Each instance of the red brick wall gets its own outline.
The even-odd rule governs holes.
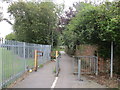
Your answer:
[[[78,56],[94,56],[95,52],[96,50],[97,52],[97,46],[93,45],[78,45],[80,46],[76,46],[76,50],[75,55]],[[99,57],[98,58],[98,68],[99,72],[105,73],[109,73],[110,67],[110,62],[109,61],[111,60],[105,60]]]
[[[76,54],[74,55],[79,56],[94,56],[95,51],[97,50],[97,46],[93,45],[78,45],[80,46],[76,46]]]

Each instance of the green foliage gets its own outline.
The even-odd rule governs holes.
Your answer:
[[[16,38],[15,33],[11,33],[7,35],[6,35],[5,39],[10,40],[16,40]]]
[[[56,5],[52,2],[43,2],[39,3],[31,2],[15,2],[11,4],[9,8],[8,12],[15,17],[15,23],[13,27],[14,29],[15,35],[16,33],[16,38],[18,41],[22,41],[30,43],[47,44],[52,44],[52,40],[53,42],[53,44],[56,45],[57,38],[57,34],[56,34],[57,32],[55,31],[57,19],[57,14],[56,10],[58,9]]]
[[[56,66],[53,71],[53,73],[56,73]]]
[[[77,17],[74,17],[66,27],[66,29],[64,33],[65,44],[70,48],[74,49],[76,48],[73,48],[76,45],[78,45],[82,43],[93,44],[98,45],[99,49],[99,55],[105,58],[110,58],[110,45],[113,40],[114,44],[114,47],[117,51],[114,52],[116,56],[120,54],[120,50],[119,52],[116,48],[120,47],[119,45],[120,41],[120,6],[120,1],[116,2],[105,2],[105,4],[100,4],[102,5],[95,6],[91,4],[81,3],[80,6],[77,6],[77,10],[79,11],[76,16]]]
[[[42,64],[41,63],[39,67],[41,68],[45,65]]]
[[[53,51],[64,51],[64,46],[58,46],[56,47],[55,48],[54,46]]]

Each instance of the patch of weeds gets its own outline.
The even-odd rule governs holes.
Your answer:
[[[56,73],[56,68],[54,68],[53,72]]]
[[[45,65],[41,64],[40,63],[39,68],[41,68]]]

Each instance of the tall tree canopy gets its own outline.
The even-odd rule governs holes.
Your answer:
[[[87,3],[78,4],[81,6],[77,6],[78,10],[78,11],[77,15],[73,18],[72,19],[68,25],[67,25],[65,30],[64,33],[65,44],[69,47],[73,49],[75,45],[78,45],[82,43],[95,44],[99,46],[99,55],[105,58],[109,58],[110,56],[110,44],[112,40],[114,42],[114,46],[116,50],[115,53],[117,55],[119,55],[120,53],[116,48],[120,48],[120,1],[116,2],[105,2],[104,4],[98,5],[97,6]],[[67,43],[70,42],[72,43]]]
[[[120,67],[119,69],[120,61],[120,1],[116,1],[118,2],[106,2],[99,5],[93,5],[89,3],[81,3],[77,4],[76,8],[78,13],[75,16],[69,23],[64,31],[64,36],[65,46],[66,44],[69,49],[69,52],[67,53],[73,54],[75,50],[75,46],[77,45],[84,44],[93,44],[98,46],[98,55],[106,60],[106,59],[110,59],[111,47],[111,42],[113,42],[114,52],[113,51],[114,55],[113,68],[115,73],[120,74]]]
[[[39,3],[33,2],[15,2],[11,4],[8,10],[9,13],[14,16],[15,20],[14,26],[13,26],[15,34],[16,34],[16,38],[17,40],[31,43],[48,44],[52,44],[52,43],[56,44],[55,41],[57,41],[57,35],[55,30],[56,28],[57,16],[57,12],[58,8],[57,5],[56,5],[52,2],[43,2]]]

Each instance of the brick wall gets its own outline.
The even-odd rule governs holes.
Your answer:
[[[78,56],[94,56],[95,55],[95,51],[97,51],[97,46],[93,45],[78,45],[80,46],[76,46],[76,50],[75,55]],[[99,72],[104,73],[109,73],[110,69],[110,60],[105,60],[99,57],[98,58],[98,68]]]
[[[97,52],[97,46],[93,45],[78,45],[80,46],[76,46],[76,54],[74,55],[79,56],[94,56],[95,52],[96,50]]]

